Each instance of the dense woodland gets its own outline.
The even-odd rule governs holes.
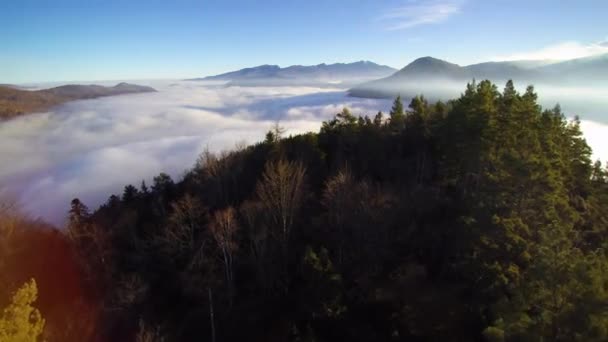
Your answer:
[[[151,184],[129,185],[95,211],[77,199],[72,200],[68,226],[60,230],[22,217],[6,206],[0,224],[0,307],[7,307],[0,319],[0,341],[75,341],[607,341],[608,337],[608,169],[590,160],[591,152],[581,133],[578,120],[568,121],[559,108],[541,109],[532,86],[520,95],[509,81],[502,91],[488,81],[469,84],[460,98],[447,102],[428,103],[422,95],[414,98],[406,109],[398,97],[388,115],[355,116],[346,109],[322,125],[321,132],[285,137],[279,125],[270,131],[263,142],[220,154],[205,152],[179,182],[162,173]]]

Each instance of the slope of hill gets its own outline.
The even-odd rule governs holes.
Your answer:
[[[594,82],[593,83],[608,81],[608,54],[603,54],[603,55],[581,58],[566,61],[547,65],[537,69],[546,75],[551,81],[561,81],[565,83]]]
[[[57,105],[66,101],[66,100],[52,94],[38,92],[36,91],[25,91],[6,86],[0,86],[0,119],[5,119],[32,112],[42,111],[53,106]]]
[[[524,62],[520,63],[512,62],[486,62],[467,66],[463,68],[467,71],[469,78],[482,79],[487,79],[503,81],[510,79],[526,80],[527,79],[536,79],[541,76],[539,72],[533,68],[526,68]]]
[[[239,70],[235,71],[207,77],[201,78],[189,79],[193,81],[206,80],[211,80],[230,81],[240,79],[259,78],[263,78],[274,77],[282,69],[277,65],[261,65],[256,67],[246,68]]]
[[[581,84],[592,82],[596,84],[608,82],[608,54],[603,55],[577,59],[557,63],[548,61],[517,61],[487,62],[465,66],[461,66],[431,57],[425,57],[417,59],[391,76],[361,84],[349,90],[350,95],[359,97],[382,98],[389,98],[400,94],[408,97],[413,96],[421,92],[433,98],[446,98],[458,95],[458,90],[464,83],[473,79],[480,80],[488,79],[498,83],[502,83],[510,79],[514,80],[521,84],[532,84],[571,85]]]
[[[411,95],[404,91],[410,88],[415,89],[419,92],[427,93],[427,90],[437,90],[436,83],[438,82],[442,83],[446,81],[456,82],[460,84],[469,78],[470,72],[461,66],[431,57],[422,57],[412,62],[392,75],[384,78],[361,84],[349,90],[350,96],[377,98],[394,97],[399,94],[404,95]]]
[[[357,83],[388,76],[397,70],[390,67],[367,61],[358,61],[360,62],[348,63],[322,64],[310,66],[295,65],[283,68],[276,65],[263,65],[239,70],[218,75],[201,78],[189,79],[192,81],[227,81],[229,85],[249,86],[270,85],[311,85],[334,84],[348,84],[352,85]]]
[[[100,97],[127,94],[150,92],[155,92],[156,90],[150,87],[124,83],[120,83],[113,87],[107,87],[96,85],[66,85],[53,88],[34,91],[21,90],[11,86],[0,86],[0,119],[6,119],[25,114],[47,110],[52,107],[69,101],[83,99],[88,99]]]
[[[467,78],[467,71],[463,68],[456,64],[450,63],[446,61],[428,56],[426,57],[419,58],[412,62],[402,69],[398,71],[390,77],[391,79],[412,78],[426,78],[424,79],[444,78],[458,80],[465,78]]]

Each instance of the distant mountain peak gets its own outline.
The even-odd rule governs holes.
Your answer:
[[[256,67],[250,68],[251,69],[268,69],[273,70],[280,69],[280,67],[279,65],[269,64],[264,64]]]
[[[430,56],[423,56],[425,57],[420,57],[416,59],[411,63],[409,64],[424,63],[444,63],[453,64],[441,59]]]
[[[466,77],[466,71],[458,65],[436,58],[430,56],[426,56],[417,59],[407,65],[391,77],[402,78],[426,77],[428,78],[445,77],[453,79],[458,79]]]
[[[418,58],[416,59],[405,67],[404,69],[410,67],[408,68],[426,67],[441,66],[460,67],[459,65],[445,61],[445,60],[440,59],[429,56],[425,56],[425,57]]]
[[[359,61],[350,63],[336,63],[330,64],[324,63],[306,66],[302,65],[293,65],[282,68],[277,65],[269,65],[267,64],[203,78],[189,79],[193,81],[203,80],[207,81],[211,80],[226,81],[231,85],[247,85],[251,86],[260,85],[310,85],[339,84],[350,83],[351,85],[362,82],[387,76],[395,72],[396,70],[387,66],[381,65],[368,61]]]

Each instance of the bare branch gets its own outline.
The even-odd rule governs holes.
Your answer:
[[[280,161],[267,163],[261,178],[257,185],[256,192],[262,204],[268,212],[271,221],[274,228],[278,230],[278,235],[283,244],[286,249],[294,221],[303,201],[304,191],[305,168],[301,162],[289,162],[281,159]]]

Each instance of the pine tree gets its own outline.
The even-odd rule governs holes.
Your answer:
[[[356,124],[358,121],[357,117],[351,114],[350,110],[348,108],[344,107],[342,111],[340,113],[336,114],[336,119],[338,120],[338,124],[340,125],[349,126]]]
[[[400,96],[397,96],[393,103],[390,113],[390,124],[391,128],[396,129],[400,129],[404,127],[405,121],[405,112],[402,101]]]
[[[378,127],[382,126],[383,122],[383,114],[380,110],[375,116],[373,122],[374,125]]]
[[[71,207],[69,211],[69,217],[68,215],[69,223],[69,227],[76,227],[84,224],[88,219],[90,215],[88,207],[77,198],[76,198],[71,201]]]
[[[149,193],[149,189],[146,184],[144,179],[142,182],[140,188],[140,193],[145,196],[147,196]]]
[[[122,201],[126,203],[130,203],[134,201],[138,196],[139,190],[134,186],[130,184],[126,186],[125,187],[123,192]]]

